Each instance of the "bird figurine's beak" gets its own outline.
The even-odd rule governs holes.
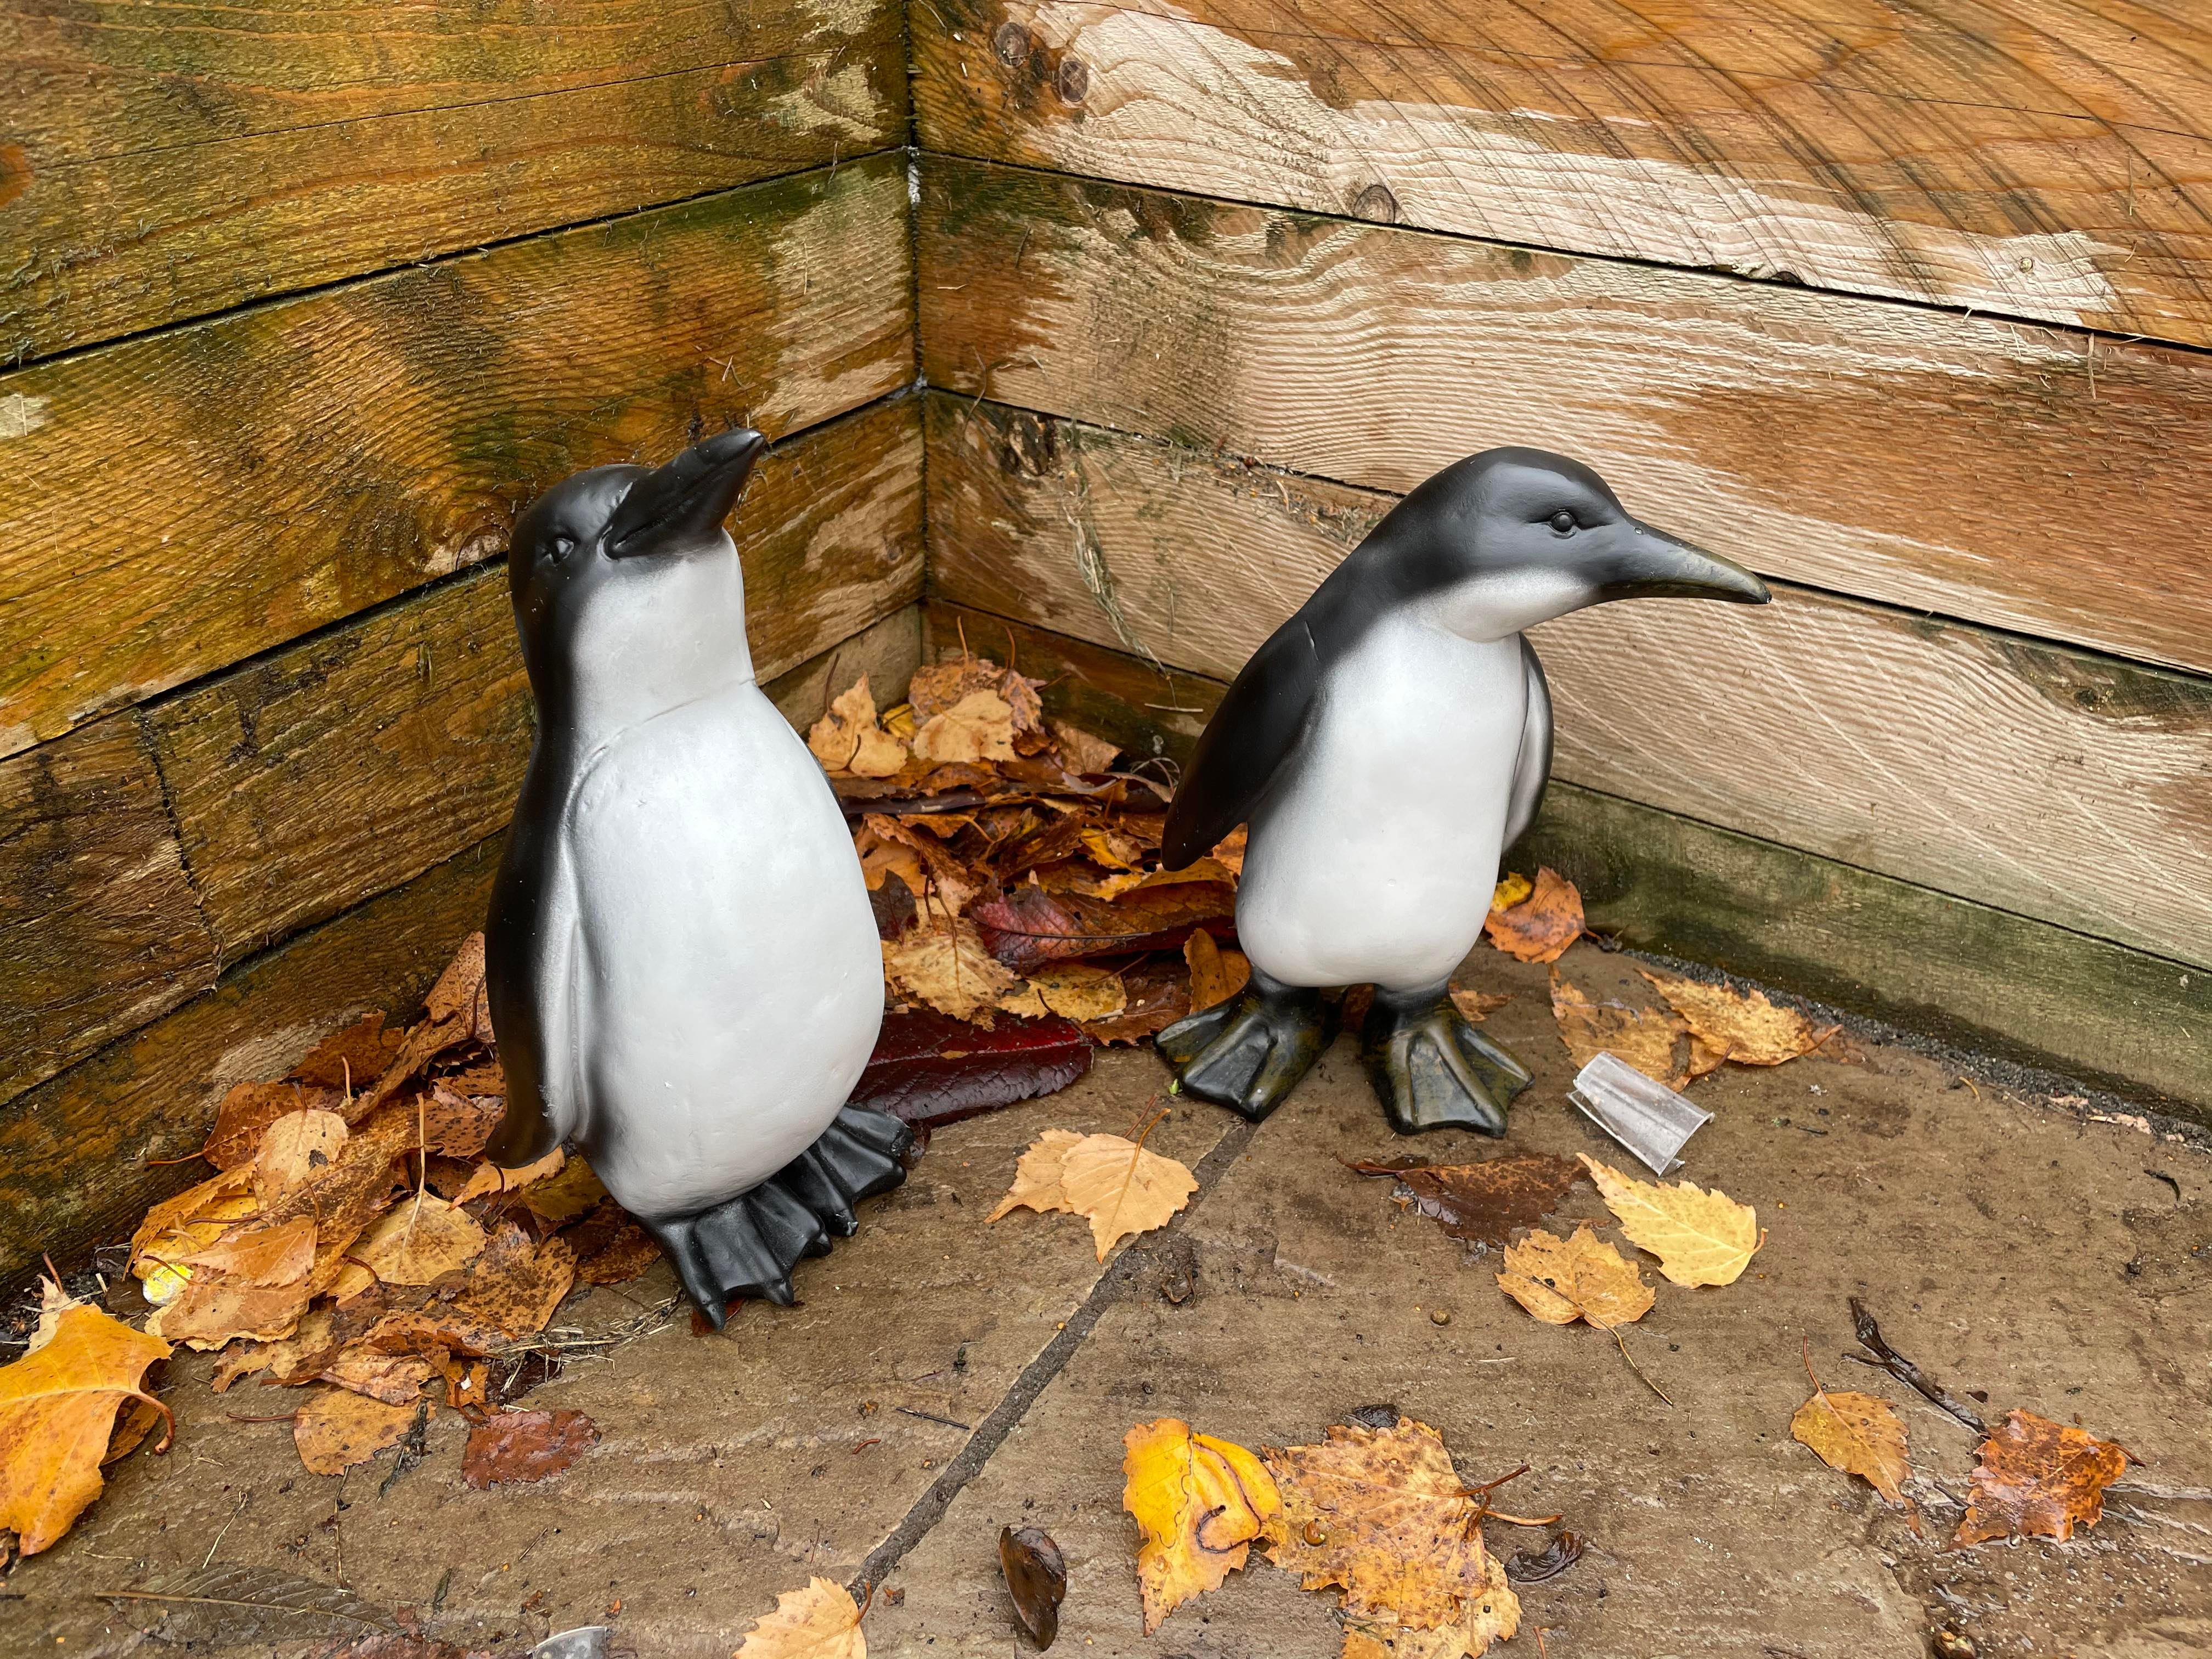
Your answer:
[[[1753,572],[1731,561],[1636,520],[1620,525],[1603,562],[1599,598],[1603,600],[1648,597],[1679,597],[1765,605],[1772,599],[1769,588]]]
[[[757,459],[767,448],[767,440],[757,431],[739,428],[703,441],[634,483],[616,510],[605,533],[603,547],[610,557],[624,558],[665,551],[683,552],[710,545],[741,494]]]

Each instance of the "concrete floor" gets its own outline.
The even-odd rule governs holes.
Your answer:
[[[507,1654],[557,1629],[603,1621],[644,1659],[721,1659],[775,1595],[815,1575],[878,1583],[865,1628],[877,1659],[1018,1654],[994,1553],[1003,1522],[1044,1527],[1071,1568],[1058,1651],[1167,1659],[1320,1659],[1338,1650],[1334,1601],[1260,1561],[1143,1638],[1119,1463],[1129,1425],[1168,1414],[1254,1447],[1314,1440],[1357,1407],[1388,1401],[1441,1430],[1469,1481],[1533,1465],[1499,1502],[1522,1513],[1562,1512],[1590,1547],[1569,1572],[1522,1590],[1522,1650],[1558,1656],[1911,1656],[1948,1620],[1988,1654],[2176,1656],[2212,1651],[2212,1158],[2153,1126],[2105,1121],[1878,1042],[1765,1073],[1732,1068],[1696,1086],[1715,1120],[1693,1141],[1686,1175],[1759,1206],[1767,1246],[1736,1285],[1691,1291],[1668,1285],[1627,1342],[1672,1409],[1639,1383],[1601,1332],[1538,1325],[1497,1291],[1492,1270],[1339,1160],[1398,1155],[1348,1043],[1341,1040],[1286,1107],[1257,1130],[1202,1104],[1180,1108],[1148,1143],[1194,1165],[1204,1184],[1179,1223],[1097,1267],[1079,1218],[1021,1213],[984,1225],[1024,1147],[1044,1127],[1127,1131],[1166,1079],[1152,1054],[1115,1051],[1063,1095],[941,1132],[906,1188],[874,1206],[859,1238],[801,1271],[801,1308],[746,1307],[722,1338],[693,1336],[665,1273],[572,1299],[556,1325],[628,1339],[578,1356],[529,1403],[586,1411],[605,1437],[574,1469],[538,1486],[470,1492],[460,1480],[461,1424],[441,1417],[425,1461],[380,1492],[391,1457],[327,1480],[301,1471],[284,1425],[230,1420],[289,1408],[294,1397],[249,1382],[216,1398],[198,1357],[172,1364],[177,1449],[129,1458],[70,1539],[16,1569],[0,1602],[0,1651],[269,1653],[283,1644],[94,1592],[152,1583],[209,1561],[266,1565],[343,1584],[386,1608],[410,1608],[439,1640]],[[1885,1376],[1846,1360],[1849,1295],[1865,1297],[1893,1343],[1948,1384],[2117,1437],[2142,1460],[2100,1525],[2072,1543],[1945,1550],[1972,1459],[1972,1436]],[[1906,1418],[1927,1536],[1789,1439],[1789,1418],[1807,1394],[1801,1338],[1828,1386],[1882,1393]],[[1466,978],[1516,997],[1490,1024],[1539,1074],[1514,1112],[1513,1146],[1620,1159],[1563,1100],[1571,1066],[1551,1025],[1542,973],[1483,950]],[[1564,965],[1592,994],[1644,995],[1626,962],[1579,945]],[[1446,1134],[1418,1144],[1436,1162],[1484,1155],[1491,1145]],[[1493,1548],[1535,1547],[1544,1535],[1492,1525]],[[1578,1188],[1559,1215],[1604,1219],[1595,1195]]]

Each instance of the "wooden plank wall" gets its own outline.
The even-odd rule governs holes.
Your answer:
[[[0,20],[0,1280],[121,1231],[193,1168],[149,1164],[195,1146],[225,1084],[278,1072],[324,1031],[370,1007],[404,1007],[474,926],[529,740],[529,708],[499,562],[513,514],[541,487],[585,465],[665,456],[704,432],[748,421],[775,439],[738,517],[757,666],[799,702],[818,696],[826,659],[896,659],[921,587],[923,416],[915,377],[903,9],[892,0],[646,7],[632,0],[448,0],[368,10],[308,0],[146,7],[120,0],[26,0]]]
[[[912,11],[922,170],[917,258],[928,416],[930,595],[938,612],[1002,618],[1158,678],[1152,700],[1201,704],[1404,489],[1454,459],[1498,442],[1533,442],[1588,459],[1639,514],[1745,560],[1774,581],[1770,609],[1648,603],[1600,607],[1539,630],[1560,710],[1559,789],[1528,848],[1576,872],[1623,934],[2206,1115],[2212,1065],[2196,1054],[2212,948],[2212,591],[2197,547],[2212,492],[2212,22],[2094,0],[1716,0],[1637,14],[1588,3],[1310,4],[1304,0],[935,0]]]

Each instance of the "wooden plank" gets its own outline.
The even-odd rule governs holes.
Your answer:
[[[904,160],[890,155],[396,274],[1,375],[0,381],[0,754],[232,663],[499,552],[514,510],[547,483],[587,464],[672,453],[698,430],[748,419],[775,436],[890,393],[912,376],[912,318]]]
[[[1513,868],[1550,863],[1578,884],[1593,924],[1635,947],[1703,963],[1974,1050],[1996,1054],[2138,1098],[2201,1122],[2212,1122],[2212,1050],[2175,1036],[2212,1024],[2212,979],[2160,958],[1650,807],[1555,781],[1536,824],[1508,855]],[[1053,712],[1107,729],[1139,754],[1152,747],[1180,764],[1224,688],[1219,680],[1162,671],[1138,658],[936,599],[924,609],[931,659],[969,640],[1011,640],[1030,672],[1051,677],[1043,699]],[[1155,726],[1141,711],[1164,703],[1184,712]]]
[[[2203,580],[2195,527],[2212,513],[2212,356],[2155,346],[2094,342],[2053,331],[1653,268],[1634,268],[927,158],[921,212],[924,362],[930,383],[1384,489],[1402,490],[1461,456],[1500,442],[1534,443],[1585,458],[1655,521],[1740,556],[1771,575],[2177,665],[2212,672],[2212,586]]]
[[[814,658],[762,684],[764,691],[794,728],[803,733],[826,714],[831,701],[866,673],[880,708],[902,699],[909,679],[921,659],[921,617],[917,600],[877,619],[866,628],[818,653]]]
[[[2197,966],[2212,965],[2212,683],[1981,629],[1927,620],[1784,585],[1772,607],[1650,602],[1600,605],[1535,630],[1559,712],[1557,775],[1591,787]],[[936,394],[932,399],[929,473],[933,595],[995,611],[1224,680],[1304,599],[1388,504],[1388,497]]]
[[[148,714],[206,916],[226,964],[407,879],[501,829],[510,814],[531,744],[532,711],[502,568],[485,570],[191,690]],[[921,579],[921,434],[918,400],[905,398],[812,430],[774,450],[761,464],[738,518],[757,670],[770,678],[919,596]]]
[[[1395,0],[1387,5],[1264,0],[1110,4],[1091,0],[934,0],[913,14],[919,127],[929,149],[1490,238],[2209,344],[2212,333],[2212,21],[2195,9],[2149,9],[2122,0],[1742,0],[1655,9],[1580,0]]]
[[[128,715],[96,723],[0,765],[0,1102],[214,984],[216,957],[170,822],[152,749],[137,719]]]
[[[902,142],[906,125],[905,60],[896,5],[790,0],[766,7],[657,9],[630,0],[495,0],[483,6],[443,0],[401,10],[269,0],[241,7],[120,4],[115,0],[40,0],[0,12],[0,99],[14,112],[0,200],[0,362],[22,361],[368,271],[787,173]]]
[[[499,849],[494,842],[460,856],[412,883],[230,973],[220,987],[0,1108],[0,1285],[18,1280],[48,1250],[64,1268],[81,1261],[93,1243],[125,1237],[149,1205],[204,1177],[208,1170],[189,1156],[201,1145],[222,1093],[234,1083],[281,1075],[324,1035],[374,1009],[410,1015],[459,942],[482,924]]]

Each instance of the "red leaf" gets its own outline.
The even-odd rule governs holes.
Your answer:
[[[467,1486],[480,1491],[492,1485],[534,1482],[568,1468],[599,1440],[598,1431],[591,1419],[581,1413],[568,1410],[548,1412],[509,1410],[497,1413],[471,1431],[465,1452],[463,1471]]]
[[[1195,926],[1204,926],[1218,938],[1234,938],[1235,890],[1222,883],[1189,881],[1137,889],[1110,902],[1070,893],[1048,894],[1036,887],[1022,886],[999,899],[971,906],[969,912],[992,955],[1015,972],[1029,975],[1050,962],[1180,948]]]
[[[886,1014],[875,1050],[852,1096],[852,1103],[890,1112],[919,1128],[939,1127],[1066,1087],[1091,1068],[1091,1044],[1077,1025],[1056,1016],[1036,1021],[1000,1016],[990,1031],[932,1011]]]

